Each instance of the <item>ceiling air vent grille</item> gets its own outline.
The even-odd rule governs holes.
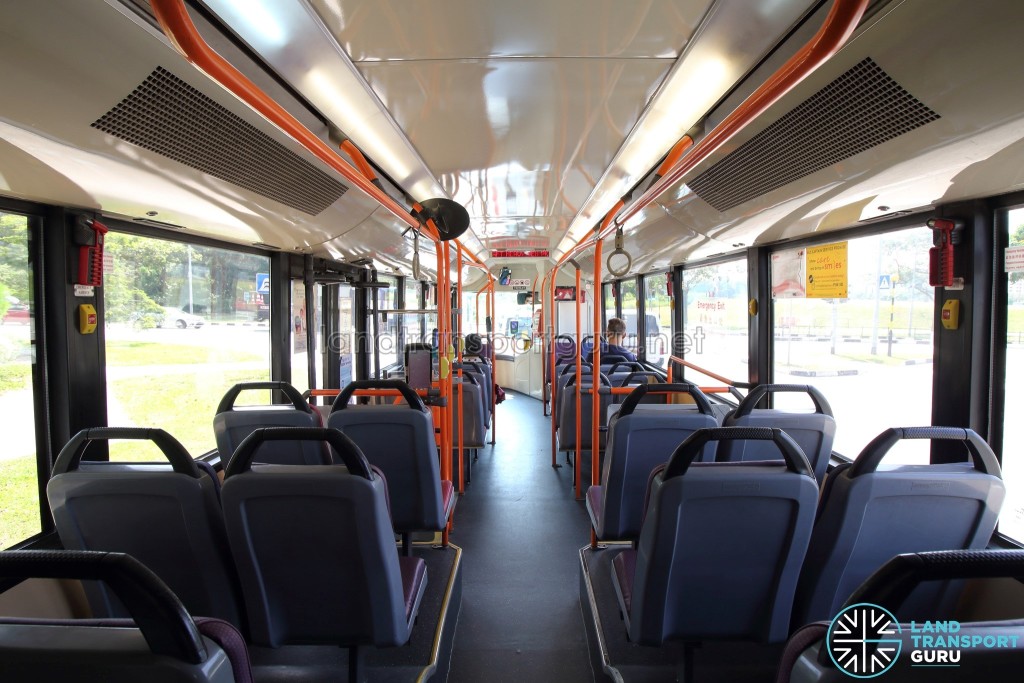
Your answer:
[[[157,67],[138,87],[116,106],[92,124],[94,128],[311,215],[318,215],[347,192],[347,187],[161,67]]]
[[[939,115],[907,92],[868,57],[695,178],[688,187],[718,211],[726,211],[754,198],[853,156],[937,119]]]

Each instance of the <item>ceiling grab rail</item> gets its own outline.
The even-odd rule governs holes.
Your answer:
[[[408,210],[385,193],[349,164],[326,143],[313,133],[237,69],[210,47],[198,32],[188,13],[183,0],[151,0],[151,5],[155,16],[166,36],[184,57],[208,76],[266,118],[321,161],[337,172],[408,226],[422,232],[425,228]],[[440,234],[434,226],[425,231],[426,236],[435,241],[440,240]]]
[[[869,0],[835,0],[831,10],[816,34],[778,70],[697,144],[691,152],[632,203],[616,222],[620,226],[648,206],[685,175],[778,101],[837,52],[851,36],[869,4]]]

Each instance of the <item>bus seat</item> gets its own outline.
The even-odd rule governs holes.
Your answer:
[[[970,429],[938,427],[890,428],[874,438],[850,466],[830,473],[822,489],[814,531],[802,572],[793,614],[795,626],[833,617],[846,598],[888,559],[900,553],[945,550],[984,548],[991,538],[1005,493],[997,458],[981,437]],[[903,439],[953,440],[962,442],[974,462],[928,465],[880,466],[880,462],[893,445]],[[959,593],[959,585],[945,583],[924,586],[904,603],[902,618],[914,619],[916,614],[944,614],[951,609]]]
[[[984,578],[1016,578],[1024,576],[1024,550],[960,550],[900,554],[892,558],[870,576],[846,601],[840,610],[866,603],[883,607],[893,614],[899,613],[902,603],[917,587],[937,580],[945,582]],[[957,623],[956,636],[959,642],[980,638],[979,642],[1004,643],[999,647],[973,647],[960,653],[959,665],[946,667],[916,665],[909,653],[916,649],[912,624],[903,622],[892,638],[900,641],[900,652],[891,668],[871,676],[869,669],[853,672],[858,678],[881,676],[880,680],[897,683],[941,683],[945,681],[978,680],[1006,681],[1019,679],[1024,663],[1024,619]],[[776,679],[776,683],[838,683],[849,681],[852,674],[842,670],[822,646],[829,629],[829,622],[822,621],[804,625],[791,636],[781,657]],[[933,623],[946,620],[942,614],[934,613],[929,620]]]
[[[47,486],[47,496],[61,542],[68,550],[89,550],[128,553],[152,570],[170,587],[192,613],[223,619],[241,628],[243,622],[239,590],[226,539],[218,492],[219,482],[201,471],[181,444],[164,430],[132,428],[99,428],[80,431],[61,450]],[[90,443],[114,439],[153,441],[171,463],[118,463],[81,461]],[[94,617],[126,616],[125,610],[102,583],[86,582],[85,589]]]
[[[808,385],[763,384],[752,389],[735,410],[722,421],[723,426],[744,426],[767,427],[783,429],[798,443],[811,464],[817,481],[822,483],[831,454],[836,427],[830,406],[824,396],[815,387]],[[722,461],[752,461],[778,458],[773,449],[763,442],[734,442],[724,442],[718,450],[718,458]],[[815,413],[797,413],[774,409],[759,409],[755,407],[767,394],[780,392],[803,392],[809,395],[815,406]]]
[[[237,384],[230,388],[220,402],[213,423],[217,446],[222,463],[227,463],[243,439],[256,428],[267,427],[319,427],[323,426],[318,412],[307,403],[296,389],[286,382],[269,382],[257,381]],[[264,447],[260,452],[261,462],[273,464],[331,464],[331,455],[318,442],[276,442],[273,448]],[[234,403],[241,391],[259,389],[282,391],[289,401],[289,405],[249,406],[236,407]]]
[[[113,683],[135,683],[142,677],[150,683],[249,683],[253,681],[248,653],[244,640],[235,628],[223,620],[192,618],[172,591],[155,574],[128,554],[79,551],[0,551],[0,577],[74,579],[90,583],[101,580],[125,607],[130,619],[46,619],[0,618],[0,669],[4,683],[36,683],[40,681],[101,681]]]
[[[420,398],[403,380],[364,380],[350,383],[334,400],[327,427],[340,430],[357,445],[370,463],[380,468],[386,477],[391,495],[391,516],[395,531],[406,537],[414,531],[440,531],[446,527],[455,504],[451,481],[441,481],[432,415]],[[370,406],[357,406],[347,404],[356,389],[397,389],[402,393],[406,405]]]
[[[563,388],[560,410],[561,414],[557,428],[558,450],[576,450],[576,407],[575,374],[572,374]],[[592,441],[592,395],[588,393],[580,393],[581,431],[580,448],[590,450]],[[601,373],[598,378],[598,392],[600,404],[600,427],[606,427],[608,407],[612,401],[612,394],[600,390],[610,388],[609,379]],[[591,376],[582,377],[581,391],[592,389]],[[599,448],[604,449],[606,442],[606,434],[603,429],[599,433]]]
[[[811,532],[818,489],[805,457],[793,439],[780,430],[764,428],[716,428],[698,430],[676,448],[663,472],[652,477],[650,497],[637,548],[625,550],[614,558],[612,578],[631,642],[655,646],[671,639],[697,641],[718,639],[781,642],[788,636],[790,613],[800,567]],[[775,442],[786,463],[766,462],[694,463],[708,442],[731,439],[757,439]]]
[[[468,361],[464,361],[464,372],[472,372],[477,374],[481,388],[481,398],[484,408],[484,422],[485,428],[489,428],[490,424],[491,408],[493,403],[494,381],[491,365],[486,362]]]
[[[561,409],[566,385],[575,378],[575,364],[564,366],[557,376],[555,394],[553,415],[556,422],[556,428],[560,423]],[[593,367],[584,361],[581,365],[581,375],[592,375]]]
[[[481,398],[482,390],[477,377],[471,373],[465,373],[463,378],[462,389],[465,399],[465,407],[461,409],[462,421],[463,447],[475,449],[484,447],[486,438],[486,429],[484,425],[484,412]],[[452,420],[453,447],[458,448],[457,414],[461,412],[457,385],[452,390],[453,401]]]
[[[710,404],[697,387],[689,384],[641,384],[628,395],[618,411],[609,421],[608,446],[602,470],[601,484],[587,489],[586,502],[592,525],[599,539],[634,539],[639,535],[644,509],[646,491],[650,472],[657,466],[666,462],[679,444],[698,429],[717,427]],[[641,405],[651,388],[662,392],[687,393],[695,399],[695,406],[673,405]],[[700,460],[714,460],[714,441],[705,446]]]
[[[367,643],[383,648],[407,643],[426,583],[426,565],[421,558],[399,557],[389,517],[383,478],[375,474],[356,444],[336,429],[269,428],[255,430],[239,447],[227,468],[223,491],[225,522],[245,597],[252,643],[275,648],[287,644],[332,644],[354,648]],[[328,442],[345,465],[267,465],[254,470],[250,465],[262,444],[277,440],[315,440]],[[350,650],[350,664],[360,658]]]

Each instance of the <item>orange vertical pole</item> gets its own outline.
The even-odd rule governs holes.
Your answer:
[[[554,415],[557,407],[555,400],[555,389],[556,379],[554,375],[555,371],[555,357],[553,352],[549,359],[550,375],[552,382],[552,408],[551,433],[552,467],[557,467],[557,451],[556,420],[559,416]],[[551,271],[550,294],[550,307],[552,330],[552,335],[554,335],[554,326],[556,319],[555,284],[557,278],[558,266],[556,265]]]
[[[458,459],[460,467],[459,480],[459,494],[464,493],[465,479],[464,436],[464,414],[465,416],[463,381],[464,376],[462,368],[463,356],[463,346],[461,337],[463,284],[462,280],[463,258],[463,245],[457,244],[457,289],[458,319],[459,323],[456,330],[460,335],[456,340],[459,384],[458,382],[459,425],[458,438]]]
[[[600,446],[599,437],[601,400],[598,391],[599,385],[598,380],[601,361],[600,341],[601,315],[600,307],[593,301],[594,314],[593,318],[594,344],[594,349],[592,365],[594,374],[592,384],[593,389],[592,412],[592,467],[591,484],[597,486],[600,482],[600,467],[599,458]],[[602,276],[601,267],[603,240],[599,239],[595,243],[594,264],[594,272],[595,292],[600,290],[599,284]],[[615,209],[609,213],[605,220],[609,222],[613,215],[621,206],[621,201]],[[577,297],[581,297],[581,291],[577,288]]]
[[[582,497],[581,484],[581,465],[582,449],[581,445],[582,425],[581,385],[582,371],[582,362],[581,353],[576,353],[575,393],[576,399],[575,424],[575,439],[574,486],[577,501]],[[577,340],[582,339],[581,306],[580,296],[581,278],[581,270],[576,266],[575,275],[576,295],[575,308],[576,314],[575,319]],[[596,370],[592,366],[592,400],[597,398],[595,388]]]
[[[495,387],[497,386],[496,361],[495,326],[493,316],[492,319],[492,336],[490,345],[491,355],[492,386],[490,391],[491,399],[491,445],[496,445],[496,394]],[[496,315],[495,308],[495,291],[492,279],[488,300],[489,300],[488,311],[490,316]]]
[[[448,285],[448,270],[447,243],[437,242],[436,247],[438,265],[437,270],[438,287],[437,294],[438,328],[439,388],[440,396],[443,404],[440,410],[441,420],[440,430],[441,436],[441,478],[448,481],[452,480],[450,428],[450,410],[447,378],[451,371],[440,372],[446,364],[448,340],[447,328],[450,323],[447,312],[447,301],[450,296],[450,289]]]

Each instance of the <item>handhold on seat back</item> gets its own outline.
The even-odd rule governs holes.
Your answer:
[[[216,479],[201,472],[182,445],[163,429],[97,428],[79,431],[62,449],[47,487],[47,497],[62,544],[69,550],[90,550],[128,553],[146,565],[166,582],[191,611],[241,625],[238,588],[225,536]],[[171,463],[133,463],[81,462],[90,443],[112,439],[143,440],[154,441]],[[124,616],[124,608],[103,584],[88,582],[84,587],[95,617]]]
[[[796,443],[781,430],[764,428],[715,428],[698,430],[676,449],[662,475],[653,477],[650,500],[636,552],[628,549],[614,559],[614,578],[632,642],[655,645],[670,639],[696,641],[717,639],[777,642],[786,639],[794,589],[812,527],[817,488],[809,465]],[[707,442],[751,438],[773,442],[786,463],[694,463]],[[635,570],[630,573],[630,562],[635,560]]]
[[[420,397],[406,382],[396,379],[378,380],[377,379],[351,381],[339,394],[332,405],[331,414],[343,410],[349,405],[349,401],[357,390],[372,389],[391,389],[396,390],[401,394],[409,408],[425,412],[427,408]]]
[[[977,642],[981,647],[957,645],[943,652],[957,655],[957,664],[947,667],[924,666],[909,653],[922,651],[919,646],[922,624],[888,624],[886,616],[878,607],[895,615],[920,585],[936,581],[945,582],[984,578],[1018,578],[1024,575],[1024,550],[958,550],[900,554],[892,558],[871,575],[845,602],[838,612],[868,610],[870,616],[886,620],[875,623],[885,640],[868,644],[862,656],[834,656],[825,644],[833,627],[827,622],[819,622],[803,627],[790,638],[780,662],[776,682],[787,683],[797,680],[813,683],[849,681],[851,677],[861,678],[874,677],[897,683],[930,683],[947,680],[1012,680],[1018,677],[1024,660],[1024,620],[973,622],[957,622],[953,637],[958,644]],[[932,613],[924,630],[939,623],[948,628],[944,614]],[[876,647],[888,647],[887,652],[875,659]],[[1000,646],[984,647],[985,642]]]
[[[226,464],[242,442],[255,429],[265,427],[322,427],[319,414],[294,387],[283,381],[254,381],[236,384],[227,391],[219,405],[213,422],[216,439],[222,462]],[[331,464],[330,455],[319,443],[307,442],[290,444],[282,442],[271,448],[263,449],[260,455],[261,461],[268,464]],[[236,407],[235,402],[243,390],[268,390],[281,392],[288,400],[288,404]]]
[[[0,670],[6,683],[66,680],[99,680],[121,683],[138,680],[143,670],[150,681],[194,681],[200,683],[223,683],[252,681],[247,651],[220,647],[218,639],[207,639],[173,592],[156,575],[133,557],[120,553],[76,551],[7,551],[0,553],[0,578],[51,578],[102,581],[126,608],[131,619],[46,620],[0,617]],[[223,632],[231,632],[239,642],[241,637],[226,623],[218,622]]]
[[[888,429],[871,441],[849,468],[830,474],[823,491],[794,609],[794,625],[831,618],[854,589],[892,556],[908,552],[983,548],[990,540],[1006,492],[994,453],[977,433],[963,428],[921,427]],[[901,439],[936,439],[961,441],[973,463],[879,467],[888,450]],[[952,609],[961,586],[947,582],[924,586],[904,603],[902,618],[913,619],[918,614],[941,614]]]
[[[776,427],[785,430],[801,447],[811,464],[817,480],[822,481],[830,459],[836,426],[830,405],[818,389],[810,385],[762,384],[751,390],[732,413],[724,419],[723,426],[743,426]],[[815,413],[797,413],[773,409],[756,409],[757,405],[768,393],[807,393],[815,407]],[[718,457],[720,461],[750,461],[770,459],[777,456],[763,444],[748,442],[726,442],[719,448]]]
[[[259,450],[264,443],[278,441],[301,441],[326,442],[332,447],[350,473],[367,479],[371,479],[371,468],[363,453],[351,439],[337,429],[325,428],[299,428],[278,427],[256,429],[242,442],[225,469],[225,479],[249,470]]]

